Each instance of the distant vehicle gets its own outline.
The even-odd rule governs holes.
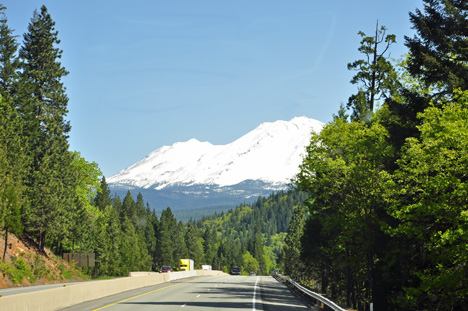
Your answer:
[[[193,271],[194,269],[194,261],[190,259],[180,259],[179,262],[179,271]]]
[[[212,270],[212,266],[210,265],[202,265],[202,270]]]
[[[256,273],[252,272],[251,271],[250,276],[256,276]]]
[[[242,271],[240,267],[232,267],[231,270],[231,275],[241,275]]]
[[[172,272],[172,267],[170,266],[162,266],[159,272],[161,273],[165,273]]]

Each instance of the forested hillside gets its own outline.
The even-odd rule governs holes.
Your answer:
[[[242,204],[227,212],[197,220],[190,220],[187,224],[177,220],[169,207],[163,210],[160,217],[145,204],[142,195],[138,193],[136,202],[129,191],[123,200],[115,194],[112,198],[104,177],[94,202],[100,216],[88,227],[88,231],[79,242],[80,250],[86,252],[95,251],[98,259],[96,275],[124,275],[132,270],[157,270],[163,265],[170,265],[177,269],[179,258],[192,258],[195,262],[195,266],[199,268],[205,263],[214,267],[229,273],[231,266],[242,266],[245,273],[253,272],[266,275],[277,268],[277,260],[286,231],[293,212],[293,207],[300,205],[306,195],[294,191],[280,192],[267,197],[261,197],[253,204]]]
[[[238,205],[236,208],[220,216],[204,217],[197,222],[198,228],[205,228],[205,235],[203,237],[205,239],[205,252],[210,253],[207,248],[210,248],[210,243],[206,242],[205,236],[209,234],[209,231],[217,233],[220,243],[218,248],[218,257],[211,260],[210,256],[205,258],[205,261],[210,262],[216,267],[225,269],[232,265],[244,266],[245,273],[252,272],[267,274],[274,270],[278,270],[277,260],[280,254],[283,242],[295,206],[302,206],[302,203],[308,197],[304,194],[296,191],[279,192],[268,197],[259,197],[255,203]]]
[[[61,78],[69,74],[59,62],[62,52],[56,45],[60,42],[52,20],[45,7],[39,11],[35,11],[20,47],[8,26],[4,6],[0,10],[0,166],[0,225],[3,229],[7,238],[9,232],[30,237],[37,244],[39,251],[44,251],[45,246],[51,246],[58,251],[73,246],[76,236],[82,232],[82,222],[75,219],[84,219],[92,210],[89,199],[93,189],[99,185],[99,170],[95,163],[87,163],[78,152],[70,152],[68,142],[68,134],[70,130],[70,122],[66,119],[68,98]],[[5,245],[9,242],[6,238]]]

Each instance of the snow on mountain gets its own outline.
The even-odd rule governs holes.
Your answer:
[[[159,190],[168,186],[204,184],[208,185],[227,186],[235,185],[247,180],[260,180],[270,184],[286,184],[298,172],[306,146],[310,143],[310,136],[312,131],[319,132],[324,125],[322,122],[305,117],[296,117],[289,121],[264,122],[258,127],[235,141],[226,145],[214,145],[208,142],[201,142],[195,139],[176,143],[171,146],[164,146],[154,151],[140,161],[114,175],[107,180],[109,184]]]

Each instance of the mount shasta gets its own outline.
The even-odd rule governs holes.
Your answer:
[[[110,177],[107,181],[111,190],[121,196],[125,196],[129,189],[133,196],[140,192],[153,209],[160,210],[168,206],[172,209],[183,209],[216,206],[234,206],[243,202],[251,202],[259,196],[266,196],[275,191],[285,189],[290,180],[298,171],[312,132],[320,132],[324,124],[319,121],[305,117],[296,117],[289,121],[266,122],[233,142],[225,145],[215,145],[193,139],[157,149],[135,164]]]

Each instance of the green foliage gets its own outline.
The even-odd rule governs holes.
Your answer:
[[[282,270],[286,274],[297,280],[301,279],[306,272],[305,266],[301,258],[301,241],[304,233],[305,219],[306,221],[305,211],[301,204],[298,206],[294,207],[294,214],[289,225],[288,231],[284,241],[281,257],[281,264]]]
[[[380,175],[389,159],[394,156],[393,148],[388,142],[388,133],[382,125],[374,121],[367,124],[355,122],[348,123],[337,117],[333,122],[325,126],[319,134],[312,134],[311,144],[307,148],[307,153],[295,182],[299,190],[308,192],[313,199],[305,202],[311,214],[303,240],[303,248],[307,262],[308,271],[316,279],[320,279],[322,283],[322,291],[331,295],[345,297],[345,304],[359,309],[366,303],[375,299],[379,286],[376,282],[375,272],[378,268],[380,253],[385,252],[385,242],[381,228],[381,223],[385,218],[385,206],[381,203]],[[333,287],[327,285],[332,283]]]
[[[70,280],[74,277],[73,276],[72,272],[68,269],[62,264],[61,263],[58,267],[61,273],[61,276],[60,276],[63,280],[63,277],[68,280]]]
[[[201,262],[205,262],[204,255],[204,251],[203,247],[202,240],[199,236],[198,228],[189,223],[187,229],[185,239],[187,247],[188,253],[188,257],[192,259],[196,262],[196,266],[201,268]]]
[[[378,73],[370,66],[376,58],[378,31],[375,37],[367,37],[362,33],[361,50],[368,58],[354,62],[348,67],[359,71],[351,83],[361,83],[364,87],[351,97],[348,106],[354,109],[351,120],[365,120],[367,125],[346,123],[347,117],[342,106],[333,123],[326,126],[320,135],[313,136],[296,182],[299,189],[308,192],[313,199],[305,202],[311,212],[305,226],[301,254],[312,284],[319,285],[321,290],[359,310],[367,310],[371,301],[387,310],[467,310],[466,303],[468,293],[466,280],[468,209],[466,180],[468,163],[467,154],[467,95],[463,91],[467,90],[466,33],[468,5],[463,1],[424,0],[424,12],[410,13],[410,19],[417,33],[413,38],[405,38],[410,53],[389,76],[394,79],[398,72],[398,83],[389,83],[385,103],[370,120],[362,117],[371,105],[369,100],[374,93],[372,74]]]
[[[250,240],[247,248],[248,250],[257,261],[258,263],[258,267],[259,268],[252,272],[254,272],[263,275],[268,273],[266,263],[264,256],[264,249],[263,236],[261,231],[260,230],[260,226],[258,222],[255,227],[253,235]]]
[[[348,109],[352,109],[351,119],[354,121],[365,121],[370,119],[374,110],[375,103],[382,98],[386,98],[390,97],[395,93],[397,84],[397,76],[393,67],[386,55],[391,45],[396,43],[396,35],[386,34],[387,28],[383,26],[379,27],[377,22],[375,35],[371,36],[367,36],[364,32],[360,31],[359,34],[362,38],[361,45],[358,50],[366,57],[348,64],[348,69],[357,71],[356,75],[352,78],[351,83],[359,86],[358,93],[350,97],[347,104]],[[342,107],[339,113],[339,117],[343,119],[346,118]],[[382,49],[381,45],[384,45]]]
[[[174,258],[174,245],[173,241],[175,230],[177,230],[177,221],[173,215],[171,210],[169,207],[163,211],[160,219],[158,237],[159,257],[157,262],[159,266],[166,265],[170,265],[174,267],[178,267],[178,258]]]
[[[19,61],[16,55],[18,47],[15,36],[13,36],[13,30],[9,28],[6,13],[6,8],[0,4],[0,95],[8,101],[15,96],[17,85]]]
[[[410,54],[410,59],[408,65],[408,70],[412,75],[420,78],[426,86],[433,87],[435,92],[450,96],[458,88],[464,90],[468,90],[468,66],[467,62],[468,52],[468,42],[466,39],[466,31],[468,24],[466,16],[468,11],[468,5],[466,1],[450,0],[423,0],[424,4],[424,12],[417,9],[415,13],[410,13],[410,21],[417,34],[413,37],[405,37],[406,41],[405,45],[409,48]]]
[[[10,271],[10,274],[11,278],[15,284],[22,284],[22,283],[25,277],[26,278],[32,283],[36,282],[36,277],[32,274],[29,267],[23,258],[19,258],[12,256],[12,261],[13,267]]]
[[[43,277],[51,278],[50,274],[50,270],[47,269],[45,265],[45,261],[38,255],[34,255],[32,265],[32,273],[36,279],[39,279]]]
[[[16,105],[23,120],[23,133],[28,139],[28,156],[30,160],[26,178],[27,196],[30,204],[24,215],[27,233],[35,237],[42,252],[46,243],[55,244],[59,249],[66,232],[67,221],[74,212],[76,192],[71,162],[72,158],[68,150],[68,134],[70,130],[70,124],[66,119],[68,98],[61,78],[68,74],[59,61],[62,51],[55,46],[60,43],[54,22],[48,12],[46,7],[42,6],[40,12],[35,11],[24,37],[23,45],[19,51],[19,55],[21,66],[21,73],[18,83],[19,87]]]
[[[81,205],[82,205],[87,209],[93,209],[91,204],[91,200],[95,197],[95,191],[100,191],[100,178],[99,178],[102,174],[96,162],[89,163],[82,157],[80,153],[75,151],[71,153],[72,155],[72,168],[75,175],[76,181],[76,195]]]
[[[466,151],[468,147],[468,92],[455,92],[454,97],[457,101],[444,103],[443,108],[431,107],[421,114],[422,123],[420,127],[421,138],[409,138],[398,163],[399,169],[391,176],[386,174],[388,190],[387,199],[391,204],[391,215],[399,221],[396,226],[389,227],[389,233],[395,236],[401,236],[409,240],[418,251],[417,255],[418,265],[409,265],[408,269],[417,282],[408,284],[405,289],[406,294],[402,303],[408,308],[423,307],[450,310],[458,307],[460,302],[468,298],[466,276],[468,257],[466,242],[468,238],[468,202],[467,198],[468,188],[468,157]],[[428,303],[431,297],[437,297],[436,302]]]
[[[282,242],[292,216],[294,206],[305,200],[306,194],[294,191],[285,192],[281,191],[268,197],[259,197],[257,201],[251,204],[242,204],[220,216],[203,217],[197,222],[197,226],[205,228],[204,240],[214,241],[214,231],[218,233],[219,244],[216,256],[208,257],[214,267],[221,266],[241,266],[243,262],[243,255],[248,251],[257,261],[259,267],[256,273],[268,275],[273,269],[277,269],[277,258],[280,254]],[[214,248],[212,243],[204,244],[205,254],[213,254]]]
[[[21,120],[15,110],[11,101],[5,102],[0,96],[0,193],[0,226],[5,232],[5,244],[7,244],[8,236],[8,232],[20,235],[24,227],[21,221],[22,216],[21,212],[25,202],[23,198],[24,189],[23,180],[25,173],[25,168],[28,162],[24,154],[23,145],[25,140],[21,135],[22,125]],[[5,258],[6,248],[2,257]]]
[[[100,211],[104,211],[107,207],[112,205],[111,195],[110,190],[106,181],[106,178],[103,176],[101,180],[100,186],[96,190],[96,194],[94,198],[94,205],[99,208]]]
[[[247,251],[243,256],[243,265],[242,274],[245,275],[250,275],[248,274],[252,272],[255,273],[259,273],[260,269],[260,266],[256,258],[250,254],[251,253]]]
[[[0,270],[3,274],[4,275],[11,275],[11,270],[12,272],[13,267],[12,265],[4,261],[0,261]]]

